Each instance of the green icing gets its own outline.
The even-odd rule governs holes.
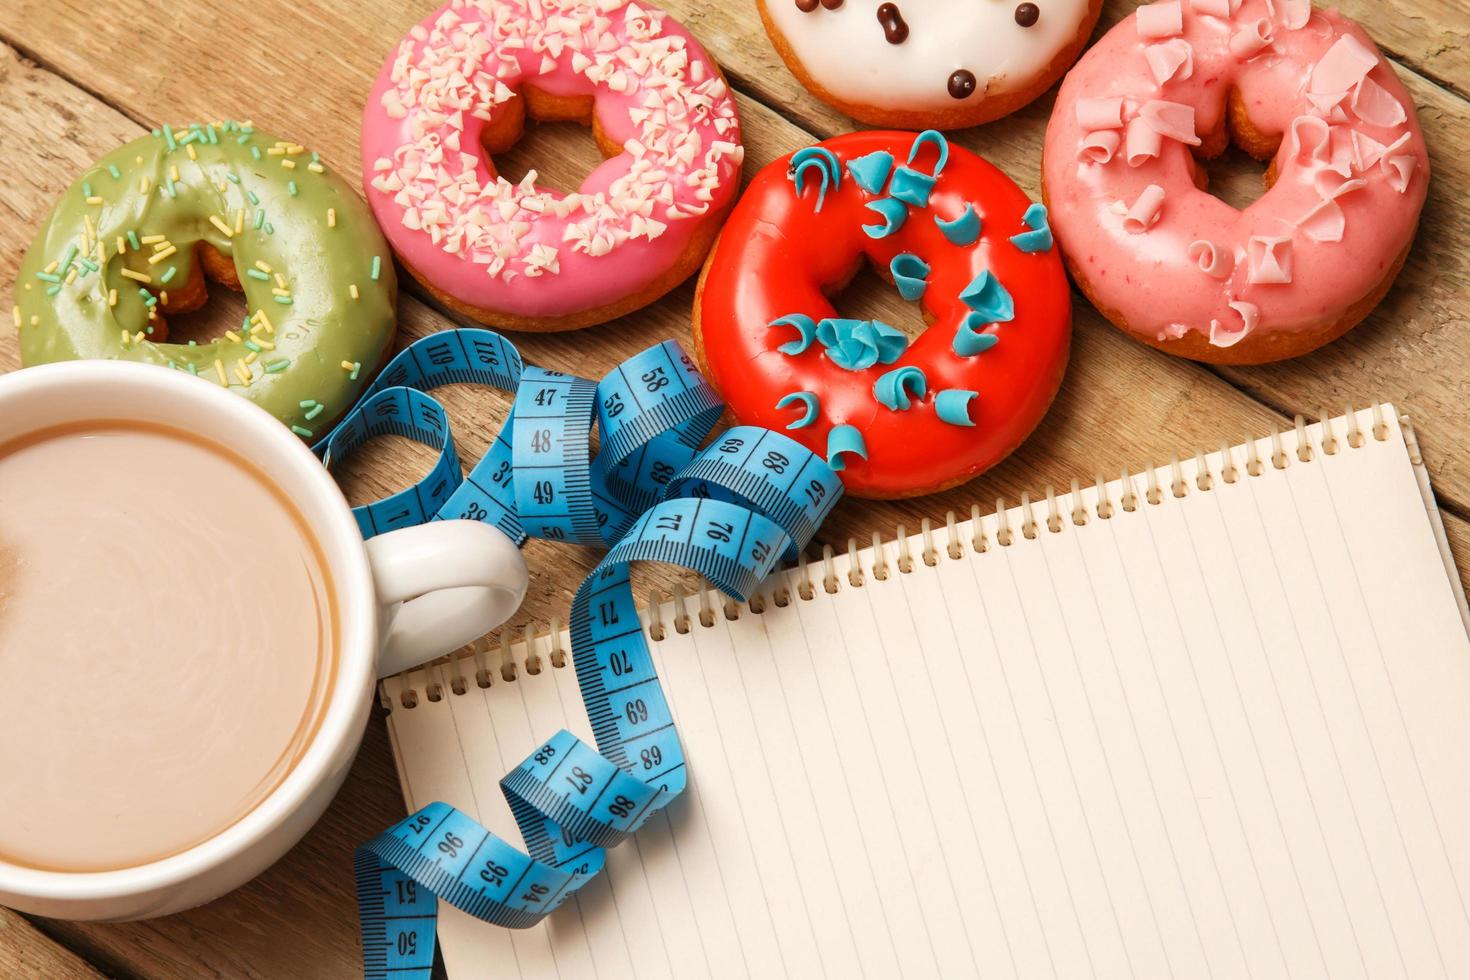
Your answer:
[[[285,143],[250,127],[231,122],[163,129],[114,150],[87,170],[63,195],[37,233],[21,266],[14,294],[20,316],[21,359],[26,366],[82,358],[126,359],[170,367],[219,381],[215,360],[221,362],[228,386],[294,427],[303,428],[313,405],[346,409],[387,357],[395,328],[396,281],[387,245],[365,203],[341,180],[307,151],[272,155],[271,149]],[[159,292],[193,282],[198,244],[207,243],[234,261],[251,317],[262,311],[275,333],[256,324],[198,345],[160,342],[147,315]],[[176,250],[154,263],[152,236],[163,235]],[[276,295],[276,273],[284,277],[289,296]],[[148,284],[123,275],[124,269],[152,277]],[[96,263],[98,241],[105,243],[106,263]],[[213,216],[230,229],[230,236],[209,219]],[[240,370],[249,369],[252,381],[245,384]],[[128,247],[119,256],[118,238]]]

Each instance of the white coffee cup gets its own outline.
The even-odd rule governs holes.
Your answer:
[[[346,776],[364,730],[377,678],[450,652],[503,623],[518,608],[528,585],[522,554],[499,529],[473,521],[442,521],[387,533],[364,542],[348,504],[330,474],[299,439],[265,411],[209,381],[165,368],[117,361],[76,361],[35,367],[0,376],[0,444],[52,426],[103,419],[158,423],[186,429],[224,445],[254,462],[291,499],[315,533],[329,568],[342,625],[331,692],[315,736],[293,769],[264,801],[219,834],[169,858],[125,869],[76,873],[41,870],[0,862],[0,904],[38,915],[76,919],[132,919],[168,914],[205,903],[247,882],[282,856],[321,816]]]

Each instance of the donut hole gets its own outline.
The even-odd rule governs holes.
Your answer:
[[[493,126],[487,126],[480,136],[487,166],[492,176],[498,176],[514,184],[534,170],[534,183],[543,190],[555,190],[564,194],[578,191],[588,175],[606,159],[621,154],[622,147],[606,138],[596,121],[591,98],[547,95],[527,86]]]
[[[1220,154],[1212,158],[1196,159],[1197,171],[1196,182],[1208,193],[1237,210],[1244,210],[1265,194],[1270,182],[1268,167],[1232,141]]]
[[[1279,135],[1273,136],[1257,129],[1249,117],[1245,102],[1237,91],[1233,90],[1228,95],[1226,118],[1228,123],[1222,130],[1204,137],[1204,144],[1195,155],[1195,182],[1200,188],[1238,211],[1244,210],[1265,194],[1275,179],[1274,168],[1270,164],[1280,141]]]
[[[926,313],[919,303],[905,301],[898,293],[891,279],[865,258],[846,281],[824,291],[840,317],[861,320],[878,320],[902,331],[912,340],[927,328]]]
[[[187,344],[191,341],[202,345],[219,339],[228,330],[237,330],[249,312],[232,259],[207,244],[197,246],[193,271],[189,280],[170,289],[152,290],[159,297],[158,318],[150,322],[155,328],[154,339],[173,344]]]

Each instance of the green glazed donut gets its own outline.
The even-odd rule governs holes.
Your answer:
[[[110,152],[68,189],[41,226],[20,268],[14,312],[24,365],[82,358],[125,359],[171,367],[214,380],[261,405],[306,439],[320,435],[346,411],[386,357],[395,331],[395,276],[388,247],[364,202],[305,147],[265,135],[248,124],[226,122],[163,128]],[[200,307],[206,299],[204,275],[243,291],[249,314],[239,326],[208,342],[169,343],[166,316]]]

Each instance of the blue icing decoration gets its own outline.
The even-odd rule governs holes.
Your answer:
[[[934,401],[935,411],[941,421],[951,425],[971,427],[975,424],[969,415],[969,402],[977,396],[978,392],[962,389],[947,389],[937,392]]]
[[[817,326],[811,317],[800,313],[783,316],[772,321],[767,327],[788,326],[798,330],[799,339],[780,344],[776,349],[780,352],[789,356],[795,356],[807,351],[816,335]]]
[[[1014,318],[1014,302],[1010,294],[989,270],[984,270],[961,292],[960,299],[979,314],[983,323],[1009,322]]]
[[[817,203],[814,210],[820,213],[827,191],[836,189],[840,185],[841,167],[834,153],[825,147],[816,146],[800,149],[792,156],[789,175],[795,185],[796,193],[799,198],[804,192],[803,182],[806,172],[814,169],[818,171],[821,179]]]
[[[836,365],[846,370],[858,371],[871,367],[877,363],[891,364],[899,358],[907,346],[907,338],[902,332],[880,321],[868,321],[838,318],[828,318],[818,322],[816,329],[817,340],[824,345],[828,358]]]
[[[873,386],[873,393],[876,400],[887,408],[893,411],[907,410],[911,404],[911,397],[923,397],[927,391],[927,380],[922,370],[912,365],[894,369],[880,376]]]
[[[998,343],[999,337],[995,334],[979,332],[978,328],[986,325],[990,322],[983,319],[983,314],[969,312],[961,323],[952,344],[953,351],[959,356],[966,357],[977,355],[990,349]]]
[[[835,426],[829,431],[827,457],[829,466],[837,472],[846,469],[846,461],[842,458],[843,454],[853,453],[865,460],[868,458],[865,442],[860,431],[851,425],[844,424]]]
[[[934,176],[922,173],[907,166],[900,166],[894,172],[889,188],[890,196],[917,208],[923,208],[928,206],[930,196],[936,181]]]
[[[935,146],[938,153],[937,160],[931,174],[936,178],[940,175],[947,163],[949,152],[948,140],[940,132],[933,130],[926,130],[918,135],[912,145],[907,162],[912,165],[923,146],[927,143]]]
[[[875,336],[879,362],[886,365],[894,363],[902,356],[908,345],[908,339],[903,332],[881,321],[871,321]]]
[[[916,255],[909,253],[900,253],[890,261],[890,270],[895,284],[902,298],[909,301],[919,300],[924,294],[927,288],[927,278],[931,270],[929,265]]]
[[[847,170],[859,187],[871,194],[881,194],[894,164],[894,158],[890,152],[879,150],[850,161],[847,165]]]
[[[870,238],[879,239],[889,236],[901,228],[907,217],[907,208],[904,203],[891,197],[868,202],[865,207],[878,213],[884,220],[882,224],[864,224],[863,229]]]
[[[819,399],[815,393],[808,391],[798,391],[786,395],[779,400],[775,407],[778,411],[798,403],[803,407],[803,416],[785,426],[786,430],[795,430],[809,426],[816,420],[819,409]]]
[[[1053,236],[1049,226],[1046,206],[1034,202],[1028,208],[1023,216],[1023,222],[1030,230],[1010,237],[1010,241],[1022,252],[1032,253],[1050,250],[1053,245]]]
[[[981,219],[972,204],[967,203],[965,210],[959,217],[947,222],[935,215],[935,222],[939,229],[952,244],[961,247],[968,247],[978,240],[982,227]]]

